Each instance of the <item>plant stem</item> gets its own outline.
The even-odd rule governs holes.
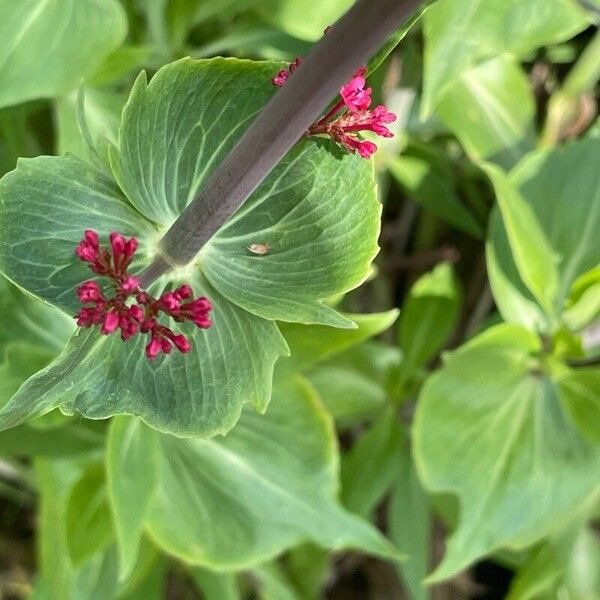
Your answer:
[[[315,121],[344,84],[360,66],[364,65],[386,40],[421,4],[422,0],[358,0],[353,6],[315,46],[296,71],[273,97],[247,131],[213,173],[194,199],[181,214],[159,243],[159,254],[152,265],[140,275],[143,288],[175,266],[182,266],[190,262],[213,235],[236,211]]]

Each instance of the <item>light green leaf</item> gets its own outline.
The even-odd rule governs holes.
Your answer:
[[[437,493],[450,492],[460,498],[461,514],[459,525],[449,541],[444,559],[429,580],[437,581],[451,577],[479,558],[501,548],[522,549],[574,519],[600,491],[600,449],[587,442],[572,425],[562,409],[556,384],[545,374],[537,356],[540,348],[535,336],[522,329],[504,325],[496,327],[449,356],[443,368],[427,381],[420,396],[413,430],[415,459],[420,477],[428,491]]]
[[[488,163],[485,169],[493,183],[500,211],[516,267],[524,283],[545,311],[551,323],[556,317],[556,309],[559,286],[558,257],[546,235],[542,225],[537,219],[535,211],[502,170]]]
[[[505,319],[531,327],[540,327],[543,317],[532,296],[525,288],[517,269],[520,261],[548,260],[548,248],[560,261],[556,266],[558,280],[549,272],[546,279],[540,277],[536,283],[539,295],[550,296],[554,287],[554,310],[560,313],[568,299],[572,288],[577,279],[600,264],[600,250],[595,242],[600,225],[600,173],[595,167],[600,157],[600,139],[588,138],[554,150],[545,150],[531,153],[511,172],[509,184],[500,176],[509,196],[514,197],[515,189],[530,208],[526,210],[539,224],[547,243],[539,241],[539,236],[529,220],[523,224],[524,236],[531,239],[531,253],[512,257],[506,233],[498,218],[492,220],[488,250],[488,266],[494,296]],[[541,266],[538,275],[545,271],[551,271],[551,265]]]
[[[69,552],[72,562],[76,567],[94,554],[107,548],[111,543],[113,534],[111,518],[104,482],[105,478],[104,471],[101,465],[93,465],[87,469],[71,490],[66,505],[65,527]]]
[[[308,378],[321,397],[324,405],[340,427],[346,427],[376,416],[383,408],[387,400],[387,393],[380,383],[375,382],[363,374],[347,367],[339,366],[324,365],[318,366],[308,373]]]
[[[70,423],[49,429],[43,429],[27,425],[23,425],[1,433],[0,438],[0,455],[7,456],[46,457],[50,458],[74,456],[80,454],[99,454],[104,448],[104,431],[93,424],[80,422],[70,422]]]
[[[591,440],[600,443],[600,368],[596,367],[576,368],[569,371],[558,381],[563,406],[577,428]]]
[[[391,156],[385,156],[385,163],[391,174],[402,188],[408,193],[410,199],[455,227],[478,238],[483,234],[481,227],[472,214],[464,205],[456,192],[453,173],[450,168],[446,169],[436,164],[429,162],[422,157],[403,154],[397,157]]]
[[[589,25],[583,10],[569,0],[440,0],[426,12],[424,19],[425,49],[425,72],[423,112],[426,117],[430,114],[460,75],[480,62],[503,53],[510,53],[522,58],[539,47],[560,42],[568,39]]]
[[[139,420],[129,420],[122,417],[113,419],[108,438],[106,454],[106,465],[109,502],[113,513],[120,560],[120,579],[127,579],[136,563],[140,547],[148,505],[158,480],[159,447],[156,439],[148,428]]]
[[[515,165],[527,151],[534,150],[535,144],[534,120],[536,111],[532,87],[525,74],[515,59],[505,55],[501,55],[463,72],[457,80],[448,90],[437,109],[437,113],[448,129],[454,133],[473,161],[487,160],[508,169]]]
[[[396,415],[396,408],[387,408],[381,415],[342,458],[341,466],[342,502],[347,509],[364,516],[368,517],[389,490],[394,483],[398,475],[398,456],[402,453],[405,442],[404,436]]]
[[[385,331],[393,324],[400,313],[396,310],[391,310],[383,313],[365,314],[346,314],[345,317],[358,325],[356,329],[348,330],[341,330],[325,326],[315,325],[308,326],[299,324],[281,323],[280,329],[287,342],[290,349],[290,356],[282,358],[277,362],[275,373],[277,379],[282,380],[292,375],[305,372],[314,366],[343,351]]]
[[[83,77],[93,72],[107,55],[118,47],[126,35],[127,24],[124,10],[118,0],[18,0],[1,0],[0,5],[0,38],[3,42],[0,52],[0,107],[15,104],[36,98],[59,96],[75,88]]]
[[[266,5],[260,12],[262,16],[289,33],[303,39],[315,41],[321,38],[326,27],[334,24],[352,5],[354,0],[330,0],[319,4],[318,10],[315,6],[311,10],[307,10],[305,0],[267,0]]]
[[[235,570],[254,566],[307,539],[332,549],[355,548],[388,558],[398,558],[393,548],[379,532],[358,517],[344,511],[337,503],[337,452],[332,424],[309,386],[301,381],[292,380],[277,388],[267,414],[262,417],[247,409],[235,429],[219,440],[182,439],[154,432],[160,446],[159,480],[151,499],[145,524],[153,540],[163,549],[189,563],[219,570]],[[134,435],[139,434],[140,426],[136,425]],[[113,472],[114,477],[124,475]]]
[[[402,380],[411,376],[421,367],[437,354],[452,333],[458,317],[462,293],[451,264],[443,262],[430,272],[422,276],[411,288],[405,301],[399,322],[399,338],[403,356],[401,367]]]
[[[156,554],[146,543],[139,565],[126,585],[118,586],[118,556],[115,548],[111,547],[105,552],[99,552],[76,567],[71,563],[67,543],[65,507],[74,488],[84,472],[88,460],[58,459],[40,459],[36,461],[36,482],[40,497],[38,541],[38,561],[39,577],[32,598],[36,600],[99,600],[149,600],[159,600],[165,596],[161,593],[165,574],[164,565],[158,564]],[[151,587],[144,589],[148,581]]]
[[[235,573],[219,573],[198,567],[194,567],[191,571],[192,576],[202,593],[203,600],[241,600],[241,595],[237,581],[237,577]]]
[[[120,94],[110,91],[88,87],[83,89],[84,93],[84,112],[85,121],[91,136],[93,147],[103,159],[107,159],[108,143],[116,144],[121,113],[125,100]],[[69,153],[84,159],[89,159],[89,149],[82,136],[78,124],[78,92],[73,92],[58,99],[55,105],[58,138],[57,147],[57,154],[65,154]]]
[[[531,555],[512,581],[507,600],[550,600],[556,598],[591,600],[598,600],[600,588],[600,544],[593,532],[584,527],[570,529],[562,535],[550,539]]]
[[[280,564],[276,562],[263,563],[251,571],[256,583],[256,592],[260,600],[302,600],[302,598],[289,580]]]
[[[407,560],[397,567],[409,590],[413,600],[427,600],[431,597],[423,582],[429,570],[432,529],[432,520],[428,498],[418,479],[408,446],[397,454],[398,466],[398,477],[393,489],[387,512],[388,518],[390,539],[408,556]]]

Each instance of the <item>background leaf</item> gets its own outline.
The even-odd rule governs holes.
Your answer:
[[[506,326],[497,326],[449,356],[443,368],[429,379],[421,392],[413,429],[415,458],[421,480],[429,492],[450,492],[460,497],[461,513],[459,525],[450,539],[444,559],[431,577],[430,581],[439,581],[453,575],[478,558],[500,548],[521,549],[576,517],[600,489],[600,451],[579,435],[563,412],[555,383],[541,372],[535,358],[536,346],[535,336]]]
[[[75,88],[83,77],[92,73],[109,53],[117,48],[124,39],[127,29],[125,14],[120,3],[115,0],[24,0],[17,2],[2,0],[0,4],[0,37],[3,41],[0,57],[0,106],[7,106],[35,98],[59,96]]]

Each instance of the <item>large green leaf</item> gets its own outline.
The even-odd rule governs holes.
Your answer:
[[[71,90],[79,84],[81,78],[92,73],[109,53],[118,47],[125,37],[127,26],[124,10],[118,0],[0,0],[0,37],[3,41],[0,51],[0,106],[15,104],[38,97],[51,97],[61,95]]]
[[[389,558],[397,558],[395,550],[376,529],[343,509],[337,502],[337,449],[331,420],[322,408],[310,386],[301,380],[292,379],[276,388],[275,396],[265,416],[246,410],[235,429],[219,440],[183,439],[147,430],[143,438],[148,442],[153,435],[159,446],[158,477],[146,512],[145,525],[153,540],[168,552],[190,563],[220,570],[241,569],[258,564],[307,539],[328,548],[337,549],[352,547]],[[117,493],[121,485],[115,479],[127,477],[117,466],[126,463],[131,468],[142,468],[146,464],[140,445],[143,425],[131,418],[126,427],[122,421],[115,424],[111,433],[108,453],[111,496],[115,518],[119,519],[131,512],[130,504],[137,504],[139,493]],[[132,447],[142,462],[134,466],[131,453]]]
[[[515,326],[501,325],[486,332],[449,357],[442,369],[427,381],[420,396],[414,427],[415,458],[420,477],[430,492],[449,492],[458,496],[461,503],[461,515],[459,525],[449,541],[444,559],[430,579],[436,581],[452,576],[480,557],[500,548],[520,549],[543,537],[577,515],[600,490],[600,450],[580,435],[563,411],[555,384],[538,358],[540,346],[535,336]]]
[[[529,214],[533,213],[547,241],[539,244],[531,244],[539,236],[532,227],[530,218],[523,224],[524,236],[530,238],[530,248],[518,253],[514,246],[511,252],[508,240],[511,236],[498,217],[492,219],[488,249],[488,264],[494,297],[505,319],[531,327],[541,328],[547,319],[538,306],[541,297],[546,297],[546,305],[551,296],[555,296],[549,309],[560,315],[570,294],[571,288],[578,278],[600,264],[600,250],[596,241],[600,223],[600,173],[596,167],[600,154],[600,139],[588,138],[555,150],[534,152],[527,156],[510,174],[509,181],[499,175],[495,181],[503,189],[497,189],[498,196],[508,197],[516,194],[527,202]],[[539,278],[535,283],[538,299],[527,289],[533,282],[527,282],[522,269],[524,263],[532,264],[533,260],[539,260]],[[554,281],[550,273],[549,252],[555,253],[560,262],[556,265],[558,281]]]
[[[541,46],[556,43],[567,39],[588,26],[584,11],[569,0],[471,0],[438,0],[425,14],[424,23],[425,41],[425,76],[423,110],[427,115],[432,111],[462,73],[480,62],[503,53],[509,53],[522,57]]]
[[[251,402],[261,411],[268,405],[274,361],[288,349],[272,319],[353,327],[353,323],[321,301],[356,286],[366,277],[377,248],[380,206],[376,198],[372,167],[358,157],[336,155],[332,146],[308,141],[298,144],[242,208],[205,247],[194,263],[156,282],[155,291],[184,280],[194,285],[196,294],[206,294],[214,303],[214,326],[206,331],[182,328],[192,336],[196,351],[190,355],[163,357],[150,365],[144,356],[141,337],[123,345],[118,339],[104,338],[93,332],[77,334],[57,361],[26,384],[0,414],[0,425],[6,428],[59,406],[95,419],[120,414],[136,414],[156,428],[177,434],[209,436],[227,431],[237,421],[243,402]],[[105,237],[111,229],[139,237],[140,247],[134,272],[148,264],[154,254],[161,233],[173,221],[273,92],[269,79],[278,64],[219,59],[196,62],[186,59],[161,68],[148,86],[139,78],[125,109],[119,135],[119,147],[111,150],[111,163],[121,186],[75,157],[43,157],[23,162],[0,182],[0,270],[21,287],[72,314],[78,308],[74,288],[90,275],[85,265],[74,258],[74,249],[85,228],[97,229]],[[250,243],[267,243],[272,249],[261,257],[246,249]]]
[[[512,57],[501,55],[463,72],[457,80],[449,89],[438,107],[437,112],[448,129],[455,134],[474,161],[488,160],[507,168],[514,166],[524,154],[535,147],[535,133],[534,128],[535,106],[531,85],[522,69]]]
[[[66,413],[77,412],[88,418],[101,419],[117,414],[139,415],[153,427],[180,435],[201,435],[207,437],[228,431],[238,419],[244,402],[250,401],[257,410],[264,411],[269,401],[273,366],[278,356],[286,352],[287,347],[275,324],[238,309],[229,303],[197,275],[188,281],[198,293],[207,295],[214,301],[213,328],[201,330],[187,324],[181,328],[192,340],[195,351],[188,354],[173,354],[150,363],[144,353],[145,338],[138,336],[125,344],[116,336],[102,336],[96,331],[81,331],[74,336],[56,360],[25,383],[0,413],[2,427],[7,428],[60,406]]]

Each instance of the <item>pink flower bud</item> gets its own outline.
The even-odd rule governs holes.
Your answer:
[[[180,300],[186,299],[192,296],[193,295],[193,291],[190,285],[184,284],[183,284],[175,290],[175,296]]]
[[[184,335],[171,335],[170,338],[175,345],[181,353],[186,353],[190,351],[192,347],[191,344]]]
[[[78,288],[77,289],[77,295],[79,299],[82,303],[92,303],[100,301],[103,297],[102,293],[97,282],[93,281],[87,281]]]
[[[101,329],[101,333],[105,335],[111,334],[116,330],[119,325],[119,315],[115,312],[112,311],[107,313],[104,317],[103,324]]]
[[[137,277],[129,276],[121,283],[120,287],[121,291],[126,294],[130,294],[134,292],[139,286],[140,281]]]
[[[149,344],[145,348],[146,356],[151,360],[155,359],[159,355],[161,351],[161,344],[159,340],[155,338],[152,338]]]

